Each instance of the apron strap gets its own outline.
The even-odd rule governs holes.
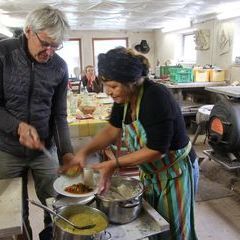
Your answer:
[[[139,117],[140,105],[144,90],[143,86],[141,86],[138,96],[137,100],[136,111],[136,115],[137,121]],[[122,121],[124,122],[126,117],[127,109],[129,105],[129,103],[125,103],[124,106],[123,120]]]
[[[192,145],[190,141],[189,142],[185,148],[184,152],[172,163],[163,167],[163,168],[153,171],[153,173],[159,173],[164,171],[170,168],[171,167],[177,162],[186,158],[188,155],[192,147]]]

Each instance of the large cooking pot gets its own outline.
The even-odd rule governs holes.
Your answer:
[[[81,205],[72,205],[70,206],[66,206],[58,209],[58,213],[74,223],[75,224],[81,226],[92,224],[96,224],[96,226],[90,229],[80,230],[73,227],[63,221],[57,217],[54,218],[53,225],[53,240],[108,240],[112,238],[109,232],[105,231],[108,225],[108,221],[107,217],[104,213],[97,209],[92,207]]]
[[[143,184],[138,180],[134,178],[114,176],[111,181],[111,186],[109,190],[106,194],[102,195],[96,195],[96,204],[98,209],[102,211],[107,215],[110,222],[119,224],[123,224],[128,223],[132,221],[138,217],[140,213],[142,208],[142,204]]]

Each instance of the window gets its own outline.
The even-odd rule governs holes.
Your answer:
[[[195,41],[195,37],[193,33],[189,34],[184,34],[183,37],[183,62],[189,62],[194,63],[196,62],[196,58]]]
[[[128,39],[126,38],[113,38],[115,39],[110,38],[112,39],[93,39],[93,46],[94,64],[96,69],[97,67],[98,55],[101,53],[105,53],[109,50],[113,48],[121,46],[123,47],[127,47],[128,45]]]
[[[71,39],[67,41],[64,41],[63,43],[63,47],[61,50],[57,51],[57,54],[61,56],[66,62],[68,66],[69,77],[71,78],[75,78],[79,79],[80,72],[81,66],[81,40],[79,39]]]

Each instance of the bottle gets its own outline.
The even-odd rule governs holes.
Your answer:
[[[85,85],[83,88],[83,93],[87,94],[88,92],[87,87]]]
[[[83,85],[82,81],[80,79],[79,88],[80,93],[83,93],[85,91],[85,87]]]
[[[73,115],[75,115],[78,107],[78,96],[73,94],[73,93],[71,90],[68,95],[68,114]]]
[[[67,115],[70,115],[71,113],[71,102],[72,96],[73,94],[71,89],[68,89],[67,92]]]

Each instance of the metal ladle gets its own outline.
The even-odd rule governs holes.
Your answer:
[[[89,229],[94,227],[97,225],[95,224],[91,224],[83,226],[80,226],[76,225],[61,215],[57,213],[50,208],[44,205],[33,200],[29,200],[28,198],[28,201],[34,205],[39,207],[45,210],[51,214],[58,217],[69,224],[70,225],[75,228],[81,230]]]

